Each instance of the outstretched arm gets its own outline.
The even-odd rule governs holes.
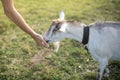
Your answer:
[[[35,40],[38,45],[47,46],[47,44],[44,40],[42,36],[42,35],[37,34],[34,30],[30,27],[29,26],[25,21],[18,11],[15,9],[13,2],[13,0],[1,0],[2,2],[3,7],[4,11],[4,12],[6,15],[8,17],[19,27],[24,31],[30,35],[31,35],[31,37]]]

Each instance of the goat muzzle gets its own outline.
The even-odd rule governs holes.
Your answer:
[[[51,42],[49,41],[51,40],[46,40],[47,43]]]

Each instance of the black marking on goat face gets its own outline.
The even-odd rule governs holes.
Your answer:
[[[62,23],[57,23],[54,29],[53,28],[53,33],[54,33],[60,29],[60,24]]]

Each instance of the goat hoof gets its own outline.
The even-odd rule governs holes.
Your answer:
[[[104,74],[104,77],[109,77],[109,74],[105,73],[107,74]]]
[[[100,80],[98,77],[96,80]]]

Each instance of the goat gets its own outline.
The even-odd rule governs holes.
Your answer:
[[[59,41],[65,38],[71,38],[80,42],[84,43],[85,45],[88,49],[93,59],[95,59],[99,64],[98,71],[98,75],[97,80],[101,80],[103,75],[104,75],[108,76],[109,70],[107,67],[110,60],[120,60],[120,22],[107,21],[103,22],[99,22],[93,23],[89,25],[86,25],[82,23],[75,21],[67,21],[64,19],[65,15],[62,11],[62,14],[60,14],[60,18],[56,20],[53,20],[51,26],[50,24],[50,28],[46,31],[44,35],[44,40],[45,38],[46,42],[50,43],[54,42]],[[86,31],[85,30],[85,28],[88,28],[88,30]],[[85,37],[86,32],[88,33],[87,34],[86,38]],[[84,41],[82,40],[87,39],[88,40]]]

